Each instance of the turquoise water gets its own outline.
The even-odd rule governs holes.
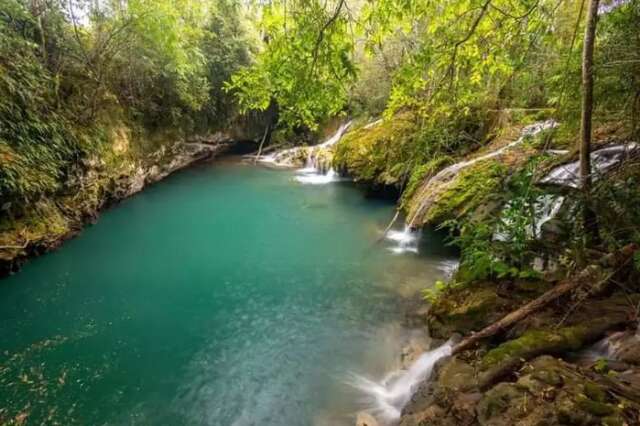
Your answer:
[[[407,297],[442,276],[441,265],[450,256],[436,236],[424,235],[420,254],[393,255],[385,244],[374,243],[394,212],[390,203],[366,198],[350,184],[304,185],[292,181],[293,172],[272,170],[227,161],[203,165],[178,173],[104,213],[99,222],[57,251],[29,262],[21,273],[0,282],[0,424],[18,416],[31,424],[136,424],[283,425],[352,425],[360,396],[343,382],[349,372],[378,376],[392,365],[405,332],[399,325]]]

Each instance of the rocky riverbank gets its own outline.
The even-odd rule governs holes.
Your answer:
[[[553,120],[496,128],[478,150],[425,159],[421,166],[411,166],[409,179],[403,179],[399,159],[391,160],[388,146],[396,147],[399,156],[404,145],[412,141],[411,118],[403,115],[394,120],[356,128],[336,146],[333,166],[367,185],[396,185],[404,190],[398,207],[406,213],[408,230],[429,226],[447,226],[462,252],[461,267],[453,279],[425,293],[427,301],[408,312],[409,323],[422,326],[436,342],[445,342],[453,336],[471,336],[570,279],[580,276],[584,282],[540,310],[480,341],[471,348],[439,360],[428,378],[417,387],[398,420],[390,422],[404,426],[447,425],[640,425],[640,337],[637,331],[640,287],[637,262],[626,262],[623,267],[599,266],[600,257],[631,241],[620,237],[619,229],[632,229],[632,195],[620,195],[637,176],[637,143],[606,128],[599,129],[591,162],[597,184],[592,205],[601,221],[600,234],[608,236],[608,247],[583,247],[576,222],[582,200],[576,184],[577,155],[556,136],[561,125]],[[385,415],[372,411],[358,415],[358,426],[386,424]],[[593,275],[581,276],[577,270],[598,264]],[[383,402],[395,395],[384,389]]]
[[[400,426],[428,425],[555,425],[560,424],[583,425],[630,425],[640,423],[640,339],[636,331],[639,296],[610,286],[599,297],[567,296],[475,347],[439,362],[432,378],[421,385],[403,411]],[[451,290],[441,296],[422,317],[424,324],[434,337],[448,337],[455,333],[471,335],[537,296],[556,283],[545,281],[503,280],[495,282],[482,282]]]
[[[145,156],[121,155],[115,167],[106,160],[104,156],[85,159],[69,177],[59,193],[45,197],[20,209],[18,214],[10,205],[1,206],[4,210],[0,216],[0,277],[17,271],[26,260],[57,248],[66,240],[75,236],[88,224],[96,221],[100,212],[105,208],[135,194],[144,188],[193,163],[212,158],[227,149],[231,145],[223,140],[210,143],[196,142],[179,142],[163,144],[160,148]],[[114,145],[113,150],[120,154],[129,148],[127,143],[124,148]]]

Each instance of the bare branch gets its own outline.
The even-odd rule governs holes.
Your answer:
[[[318,35],[318,38],[315,44],[313,51],[313,55],[312,70],[314,69],[317,62],[318,55],[318,51],[324,39],[325,32],[338,18],[341,12],[342,8],[345,4],[345,0],[339,0],[339,2],[334,13],[321,29]]]

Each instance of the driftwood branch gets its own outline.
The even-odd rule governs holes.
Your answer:
[[[543,308],[553,301],[579,287],[593,278],[596,273],[600,268],[596,265],[591,265],[583,270],[577,275],[561,283],[537,298],[518,309],[510,313],[498,321],[480,331],[469,336],[452,348],[452,354],[459,353],[470,348],[481,340],[492,336],[506,329],[535,312]],[[607,255],[602,258],[600,262],[603,266],[610,266],[621,265],[629,261],[638,248],[636,244],[629,244],[618,251]]]
[[[386,236],[390,230],[397,220],[400,214],[400,210],[398,207],[395,214],[390,222],[383,232],[381,236],[378,240],[378,242],[382,241]]]

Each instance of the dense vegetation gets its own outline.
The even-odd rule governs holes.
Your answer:
[[[150,135],[169,132],[175,135],[207,132],[231,126],[235,116],[233,104],[223,89],[223,83],[240,67],[250,61],[251,44],[243,23],[244,16],[235,2],[224,0],[208,2],[187,0],[108,2],[16,0],[1,0],[0,11],[0,195],[6,210],[15,202],[15,208],[58,191],[81,160],[111,149],[111,131],[123,127],[132,131],[137,142],[132,150],[147,151]]]
[[[490,389],[496,397],[468,413],[472,421],[527,404],[533,395],[539,407],[554,399],[519,367],[540,354],[562,354],[585,347],[608,331],[639,322],[640,166],[640,117],[640,0],[280,0],[239,2],[232,0],[0,0],[0,262],[31,254],[24,247],[53,233],[55,242],[85,218],[69,221],[69,216],[92,216],[117,189],[122,176],[134,181],[146,161],[173,157],[175,146],[190,138],[249,127],[260,129],[249,135],[259,149],[309,143],[347,118],[354,120],[350,131],[336,146],[293,150],[302,162],[315,152],[326,170],[332,166],[372,189],[394,193],[411,229],[431,226],[444,229],[461,253],[461,267],[449,283],[441,282],[425,294],[432,307],[426,319],[435,337],[448,338],[453,331],[470,335],[538,297],[557,291],[545,304],[489,334],[491,338],[463,358],[469,383],[483,379],[474,391]],[[569,424],[634,424],[640,421],[640,399],[599,376],[607,391],[589,392],[584,378],[558,360],[536,359],[540,369],[565,379],[552,383],[569,401],[539,415]],[[624,154],[599,170],[591,152],[602,147],[623,147]],[[557,166],[576,162],[575,175],[562,183],[545,180]],[[524,384],[491,387],[502,377],[527,378]],[[448,398],[456,391],[434,396],[445,408],[454,405]],[[497,424],[515,424],[521,410]],[[504,402],[517,399],[527,386],[532,387],[517,404]],[[449,408],[456,421],[465,416]]]
[[[410,213],[420,201],[415,194],[421,183],[444,167],[485,146],[498,146],[518,137],[513,131],[536,120],[553,118],[561,126],[530,144],[530,148],[507,167],[497,164],[480,165],[462,176],[426,220],[449,227],[456,238],[477,278],[526,268],[542,249],[523,229],[533,224],[532,209],[545,191],[535,185],[544,171],[580,150],[583,155],[582,190],[567,194],[583,209],[563,245],[580,259],[587,245],[606,243],[605,251],[636,239],[637,230],[622,233],[613,229],[623,224],[603,219],[599,230],[594,213],[605,214],[603,194],[631,188],[612,179],[599,182],[592,192],[587,159],[594,143],[637,140],[640,103],[640,5],[635,1],[573,2],[534,0],[450,0],[442,2],[388,0],[369,2],[339,0],[334,2],[274,1],[262,6],[260,26],[265,41],[254,63],[234,75],[226,87],[234,92],[242,110],[264,109],[276,102],[282,129],[314,128],[339,112],[356,117],[384,117],[383,124],[352,131],[336,149],[335,165],[373,186],[394,186],[404,192],[401,205]],[[633,204],[625,205],[639,195],[628,193],[618,202],[619,218],[628,225],[636,219]],[[545,153],[547,148],[570,149],[570,154],[558,160]],[[490,242],[495,232],[512,234],[510,241]],[[499,216],[495,208],[509,202],[508,208]],[[495,205],[492,212],[476,213],[489,204]],[[552,250],[562,252],[556,244]]]

